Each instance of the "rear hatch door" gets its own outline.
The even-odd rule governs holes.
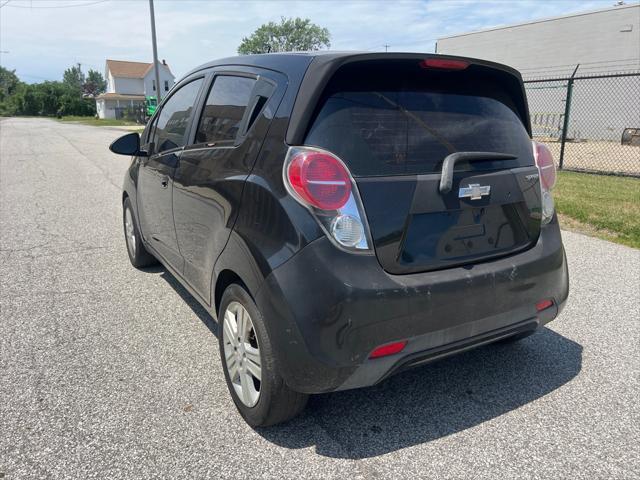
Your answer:
[[[353,63],[341,67],[328,83],[320,100],[304,143],[327,149],[339,156],[350,169],[360,192],[378,259],[384,270],[394,274],[421,272],[474,263],[515,253],[531,247],[537,240],[540,228],[540,190],[526,118],[522,115],[523,89],[513,89],[513,74],[484,65],[470,64],[461,70],[425,68],[424,62],[407,58],[400,60],[379,60]]]

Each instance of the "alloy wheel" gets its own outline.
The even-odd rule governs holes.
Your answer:
[[[255,406],[259,400],[261,381],[261,361],[260,352],[254,325],[247,310],[239,302],[231,302],[224,313],[222,331],[226,369],[236,394],[243,404],[249,407]]]
[[[132,216],[130,208],[125,208],[125,232],[127,247],[132,257],[135,257],[136,251],[136,241],[134,225]]]

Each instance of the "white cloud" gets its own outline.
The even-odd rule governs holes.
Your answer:
[[[200,64],[213,59],[234,55],[241,40],[264,22],[278,21],[281,16],[310,18],[314,22],[329,29],[332,35],[332,50],[384,50],[383,44],[389,44],[392,51],[433,51],[436,38],[462,32],[612,5],[612,0],[566,0],[544,1],[539,0],[483,1],[460,0],[368,1],[217,1],[195,0],[169,1],[156,0],[156,16],[159,56],[166,59],[176,74],[180,75]],[[116,0],[85,6],[91,0],[75,0],[74,8],[41,8],[74,4],[72,0],[13,0],[0,10],[0,50],[9,50],[1,58],[3,66],[14,69],[27,81],[61,78],[63,70],[73,63],[80,62],[87,68],[104,69],[105,58],[151,61],[151,53],[148,2],[144,0]]]

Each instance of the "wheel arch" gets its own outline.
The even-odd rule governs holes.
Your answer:
[[[219,273],[216,279],[213,298],[213,307],[218,317],[220,304],[225,290],[232,284],[237,284],[244,288],[251,297],[254,298],[250,290],[242,279],[237,273],[230,269],[225,269]]]
[[[235,230],[232,230],[226,246],[216,261],[212,275],[210,303],[212,312],[217,316],[221,299],[225,289],[232,283],[237,283],[243,287],[251,297],[255,300],[264,280],[270,271],[264,261],[260,262],[255,253],[259,256],[259,251],[254,253],[250,247]]]

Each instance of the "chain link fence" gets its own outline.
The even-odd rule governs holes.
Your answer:
[[[552,151],[560,169],[635,176],[640,176],[640,71],[613,74],[581,75],[577,66],[572,75],[560,78],[545,78],[525,79],[533,135],[536,140],[545,143]]]

